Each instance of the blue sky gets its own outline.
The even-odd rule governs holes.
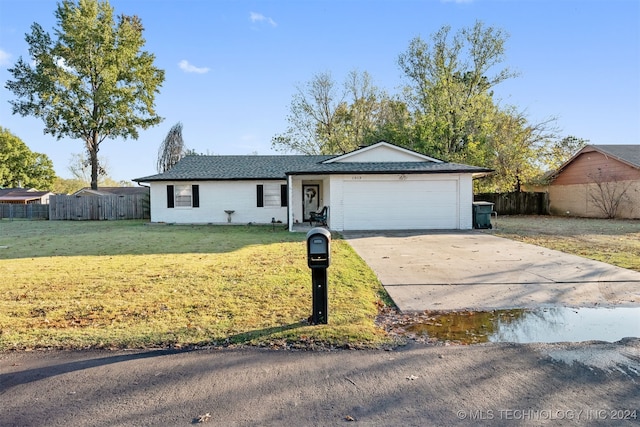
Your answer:
[[[158,126],[140,133],[139,140],[105,140],[99,154],[107,159],[110,175],[117,180],[127,180],[155,173],[157,150],[171,126],[182,121],[186,147],[205,154],[271,154],[271,137],[286,130],[289,106],[296,89],[318,73],[328,71],[340,84],[350,70],[368,71],[377,86],[396,94],[405,82],[397,64],[398,55],[406,50],[412,38],[419,36],[426,40],[445,24],[455,29],[472,26],[477,19],[508,32],[506,64],[521,75],[496,87],[495,94],[502,104],[516,105],[535,123],[555,116],[562,134],[588,139],[593,144],[640,144],[640,2],[636,0],[538,0],[524,1],[456,0],[344,0],[237,1],[181,0],[111,0],[116,14],[139,15],[145,28],[146,49],[156,55],[156,65],[166,71],[166,79],[156,100],[157,112],[166,119]],[[35,21],[53,34],[55,0],[0,0],[0,124],[22,139],[31,150],[49,155],[59,176],[69,178],[68,166],[72,154],[84,152],[81,140],[58,140],[42,133],[42,121],[12,115],[8,101],[14,96],[3,87],[10,76],[7,70],[21,57],[29,56],[24,36]]]

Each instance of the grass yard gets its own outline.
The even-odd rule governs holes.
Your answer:
[[[640,271],[640,220],[620,220],[573,218],[545,216],[505,216],[498,218],[495,234],[504,237],[561,251],[604,262],[631,270]]]
[[[345,242],[337,238],[332,241],[332,264],[329,270],[329,325],[311,326],[305,322],[311,313],[311,275],[306,263],[305,234],[289,232],[269,226],[181,226],[147,225],[140,221],[69,222],[65,221],[0,221],[0,350],[48,348],[130,348],[203,346],[242,343],[270,346],[346,345],[372,347],[380,346],[389,340],[374,320],[386,295],[374,274]]]
[[[141,221],[76,222],[72,221],[0,221],[0,351],[45,348],[126,348],[179,347],[234,344],[311,348],[318,346],[380,347],[392,341],[375,323],[378,310],[387,301],[387,296],[374,274],[346,243],[337,236],[332,243],[332,264],[329,270],[329,325],[311,326],[305,322],[311,313],[311,275],[306,263],[305,235],[265,226],[176,226],[148,225]],[[505,237],[591,258],[640,272],[640,221],[585,219],[538,216],[498,217],[497,228],[489,232]]]

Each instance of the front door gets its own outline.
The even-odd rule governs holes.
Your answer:
[[[320,207],[319,203],[319,185],[302,185],[303,197],[303,221],[308,221],[311,212],[315,212],[319,211]]]

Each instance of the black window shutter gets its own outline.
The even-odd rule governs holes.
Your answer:
[[[288,185],[284,184],[282,185],[281,186],[281,195],[280,193],[281,199],[281,207],[285,207],[288,206],[288,195],[287,186]]]
[[[196,208],[199,207],[199,185],[192,185],[192,207]]]
[[[264,192],[263,185],[257,185],[257,207],[264,207],[264,201],[263,194]]]
[[[172,185],[167,185],[167,208],[174,208],[174,186]]]

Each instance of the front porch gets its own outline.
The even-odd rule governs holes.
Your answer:
[[[290,226],[289,230],[295,232],[306,232],[316,226],[320,226],[324,223],[314,221],[312,227],[308,221],[312,214],[321,212],[323,208],[328,207],[330,203],[330,185],[328,176],[320,175],[288,175],[289,199],[289,222]],[[330,225],[330,212],[325,219],[326,224]]]
[[[290,230],[290,231],[295,232],[301,232],[306,233],[312,229],[317,227],[321,227],[329,230],[329,227],[318,223],[314,223],[313,225],[310,225],[308,221],[303,223],[297,223],[293,224]]]

